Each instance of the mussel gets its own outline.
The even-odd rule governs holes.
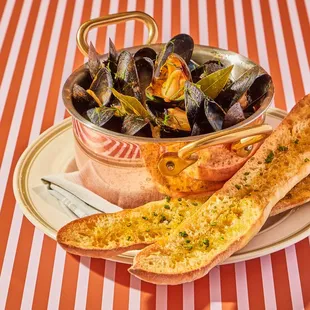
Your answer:
[[[96,107],[98,108],[93,108],[88,110],[86,113],[89,120],[94,124],[100,127],[104,126],[114,115],[115,114],[115,110],[112,108],[100,107]]]
[[[137,71],[134,58],[129,51],[123,51],[119,56],[117,68],[117,74],[116,72],[118,88],[124,95],[133,96],[141,102],[142,102],[142,93],[141,95],[139,80]]]
[[[185,90],[185,104],[187,116],[192,129],[191,131],[191,135],[198,135],[220,130],[222,129],[225,113],[223,109],[212,99],[204,94],[195,84],[186,81]]]
[[[77,84],[74,84],[73,87],[72,91],[72,95],[75,107],[79,113],[83,113],[85,110],[99,106],[98,105],[98,104],[87,92],[84,88]]]
[[[261,74],[263,75],[258,76],[253,83],[247,92],[246,98],[247,100],[247,104],[244,110],[246,112],[250,112],[254,113],[260,106],[261,103],[264,99],[270,87],[271,82],[271,78],[270,75],[266,74]]]
[[[242,108],[240,103],[238,102],[236,102],[227,112],[225,116],[223,124],[223,128],[227,128],[237,124],[245,119],[245,116]]]
[[[172,53],[166,58],[165,63],[161,66],[159,77],[154,76],[152,82],[148,88],[147,87],[146,93],[149,98],[154,100],[154,96],[156,97],[163,98],[164,101],[169,102],[174,101],[183,100],[184,96],[184,85],[185,81],[191,80],[190,72],[183,58],[176,54]]]
[[[102,66],[102,64],[100,60],[99,55],[96,50],[91,41],[89,45],[88,56],[88,65],[91,77],[94,78],[96,78],[95,77],[101,68]]]
[[[179,55],[184,60],[187,65],[191,59],[194,47],[194,42],[192,38],[188,35],[186,34],[179,34],[171,39],[164,47],[158,55],[155,65],[155,70],[154,75],[157,79],[160,75],[162,66],[166,63],[168,57],[173,53]]]
[[[102,67],[96,75],[90,87],[87,91],[88,94],[92,96],[93,99],[97,102],[99,106],[105,106],[109,105],[111,98],[112,93],[111,89],[113,86],[113,79],[111,73],[106,67]]]
[[[108,57],[104,62],[90,43],[88,65],[89,71],[81,83],[74,85],[72,91],[73,103],[79,113],[96,125],[114,131],[130,135],[158,138],[169,138],[199,135],[216,131],[236,125],[252,115],[260,106],[270,88],[271,78],[268,74],[259,72],[259,66],[253,66],[234,81],[231,76],[234,65],[228,66],[216,57],[209,59],[204,64],[199,64],[191,59],[194,46],[193,38],[186,34],[179,34],[171,39],[158,54],[151,47],[143,47],[133,54],[125,50],[118,54],[112,41],[109,41],[109,52]]]
[[[151,129],[149,125],[149,121],[141,117],[134,115],[126,115],[123,121],[121,132],[125,134],[131,135],[148,136],[151,134]]]
[[[143,101],[145,102],[146,100],[145,89],[149,86],[151,82],[153,77],[154,67],[153,61],[150,58],[146,57],[139,57],[135,62],[137,70],[140,88],[140,89],[142,96]]]
[[[145,58],[145,57],[152,60],[154,62],[156,59],[157,55],[155,51],[151,48],[147,47],[146,47],[139,49],[134,55],[134,57],[136,61],[141,58]]]
[[[241,75],[239,78],[228,87],[222,91],[220,93],[215,100],[224,110],[227,110],[232,106],[243,96],[253,83],[255,80],[258,74],[259,70],[258,66],[254,66]]]

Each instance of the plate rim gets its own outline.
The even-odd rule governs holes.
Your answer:
[[[49,143],[51,138],[54,139],[72,126],[72,117],[68,117],[61,122],[52,126],[36,138],[24,151],[19,159],[14,171],[13,180],[13,189],[16,200],[23,213],[30,222],[48,236],[56,241],[57,230],[50,225],[40,214],[37,210],[29,195],[29,189],[27,186],[30,169],[32,164],[42,149]],[[224,262],[221,264],[227,264],[240,262],[270,254],[283,249],[301,240],[310,235],[310,221],[309,224],[304,226],[298,231],[270,245],[264,246],[258,249],[245,252],[230,257]],[[134,255],[124,253],[108,259],[109,260],[128,264],[132,264]],[[286,111],[276,108],[269,108],[266,114],[282,120],[287,114]]]

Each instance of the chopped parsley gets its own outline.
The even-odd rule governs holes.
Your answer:
[[[288,147],[280,145],[278,147],[278,151],[279,151],[283,152],[288,151]]]
[[[310,160],[309,158],[305,158],[304,161],[305,162],[309,162]]]
[[[166,217],[163,215],[162,214],[160,221],[161,224],[163,222],[166,221]]]
[[[170,209],[170,206],[166,204],[167,205],[164,205],[165,210],[166,209]]]
[[[131,240],[131,236],[128,236],[127,239],[129,242]]]
[[[212,226],[216,226],[217,224],[217,222],[211,222],[210,225]]]
[[[127,227],[130,227],[131,225],[131,223],[129,223],[128,222]]]
[[[274,158],[274,154],[273,151],[270,151],[270,152],[265,160],[265,163],[271,163]]]
[[[182,201],[182,198],[178,198],[178,201]]]
[[[184,247],[188,250],[192,250],[193,248],[193,246],[191,245],[184,245]]]
[[[203,242],[204,245],[206,245],[206,247],[209,247],[210,243],[208,239],[204,239]]]
[[[247,176],[251,173],[249,172],[245,172],[244,175]]]
[[[179,231],[179,235],[182,237],[188,237],[188,235],[185,231],[181,231],[180,233]]]
[[[143,218],[141,219],[148,220],[148,217],[144,216],[141,217]]]
[[[299,139],[296,139],[294,142],[294,144],[298,144],[299,143]]]
[[[190,243],[190,240],[188,239],[184,242],[189,243]]]
[[[171,198],[170,196],[166,196],[166,201],[169,202],[170,202]]]
[[[239,191],[241,188],[241,186],[237,184],[235,186]]]
[[[157,216],[159,215],[155,212],[153,212],[153,216]]]
[[[198,206],[198,203],[196,202],[192,202],[192,205],[197,206]]]

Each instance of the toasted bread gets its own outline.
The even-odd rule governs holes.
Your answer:
[[[270,214],[270,216],[273,216],[288,210],[295,208],[304,204],[310,201],[310,176],[308,176],[300,182],[282,199],[275,205]]]
[[[192,215],[195,211],[207,198],[201,200],[169,199],[148,203],[143,206],[134,209],[108,214],[98,214],[78,219],[67,224],[58,231],[57,238],[58,243],[67,251],[74,254],[99,258],[108,258],[119,254],[129,250],[140,249],[154,242],[164,236],[169,235],[171,230],[175,228],[186,218]]]
[[[135,258],[133,266],[129,269],[130,273],[145,281],[157,284],[178,284],[194,280],[203,276],[215,266],[246,245],[260,229],[268,217],[274,205],[288,193],[296,184],[309,175],[310,171],[310,94],[300,101],[272,134],[267,138],[254,156],[218,191],[190,217],[185,220],[167,236],[142,250]]]
[[[149,203],[135,209],[121,211],[117,213],[103,214],[103,213],[90,216],[75,220],[60,229],[57,235],[57,240],[64,249],[73,254],[101,258],[109,258],[130,250],[141,249],[148,245],[153,244],[161,238],[169,235],[171,229],[176,227],[188,216],[192,215],[209,197],[194,200],[192,197],[189,199],[180,199],[171,198]],[[310,177],[307,177],[299,183],[281,200],[273,207],[270,216],[275,215],[300,205],[310,200]],[[163,223],[163,218],[168,222]]]

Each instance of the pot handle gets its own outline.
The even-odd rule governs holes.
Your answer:
[[[133,11],[131,12],[126,12],[118,13],[92,19],[82,24],[78,30],[76,37],[77,44],[79,49],[84,56],[88,55],[89,46],[87,42],[87,36],[89,31],[93,28],[105,26],[112,24],[116,24],[127,21],[132,20],[137,20],[143,22],[147,26],[148,30],[148,39],[147,44],[155,43],[158,37],[158,28],[156,23],[154,19],[149,15],[143,12],[137,11]]]
[[[273,129],[270,125],[257,125],[257,126],[242,128],[236,128],[229,131],[228,133],[224,131],[217,132],[210,134],[206,137],[188,144],[183,147],[177,152],[167,152],[161,155],[161,157],[158,163],[158,168],[162,175],[167,176],[175,176],[177,175],[186,168],[193,164],[198,160],[198,156],[193,156],[194,153],[207,147],[223,144],[233,143],[232,146],[232,150],[237,152],[238,155],[242,157],[247,156],[251,150],[249,147],[258,142],[263,140],[272,133]],[[249,148],[248,152],[246,148]]]

